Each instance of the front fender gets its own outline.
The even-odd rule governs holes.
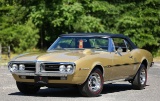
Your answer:
[[[82,85],[84,82],[85,82],[92,71],[96,66],[101,66],[103,71],[102,70],[103,74],[104,77],[104,69],[100,62],[94,62],[92,63],[80,64],[76,64],[76,70],[74,76],[76,77],[80,77],[85,78],[81,81],[80,81]]]

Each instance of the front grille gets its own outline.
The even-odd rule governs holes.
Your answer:
[[[59,66],[61,65],[57,64],[50,64],[44,63],[46,64],[43,64],[45,72],[46,71],[59,71]]]
[[[35,66],[36,68],[35,63],[26,63],[24,64],[25,66],[25,70],[31,71],[35,71]]]

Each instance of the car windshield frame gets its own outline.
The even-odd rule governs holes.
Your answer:
[[[54,43],[49,47],[47,51],[50,52],[50,51],[59,50],[79,50],[90,49],[98,51],[109,51],[110,47],[109,49],[110,42],[110,38],[106,37],[96,37],[92,36],[94,37],[88,36],[60,36],[62,37],[58,37]],[[61,45],[63,43],[63,39],[72,39],[72,42],[74,38],[75,43],[74,41],[75,47],[58,47],[58,44],[59,46],[61,41]],[[106,45],[104,46],[98,47],[99,43],[97,46],[93,44],[95,44],[96,43],[97,45],[97,42],[101,43],[103,46],[106,42]],[[90,43],[90,45],[86,46],[85,45],[86,43]],[[67,41],[70,42],[68,41],[70,40],[65,40],[64,42],[66,41],[67,44]],[[71,41],[70,46],[72,43]],[[79,45],[83,44],[82,45],[82,46]],[[78,47],[77,45],[78,43]]]

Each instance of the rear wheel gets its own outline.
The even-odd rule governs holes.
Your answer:
[[[101,92],[103,88],[103,75],[101,71],[102,70],[96,69],[94,69],[91,73],[88,78],[84,83],[85,84],[80,85],[79,88],[80,91],[82,95],[90,97],[94,97],[98,96]]]
[[[146,87],[147,77],[147,67],[146,69],[145,65],[141,64],[140,68],[137,73],[133,81],[132,80],[132,84],[133,88],[139,90],[144,89],[145,85]]]
[[[20,82],[16,82],[17,86],[17,87],[21,93],[26,94],[36,94],[40,89],[40,87],[39,86],[31,85]]]

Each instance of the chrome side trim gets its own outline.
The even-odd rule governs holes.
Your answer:
[[[82,70],[89,70],[89,68],[82,68]]]
[[[113,83],[126,81],[126,79],[120,79],[118,80],[113,80],[104,82],[104,84]]]

